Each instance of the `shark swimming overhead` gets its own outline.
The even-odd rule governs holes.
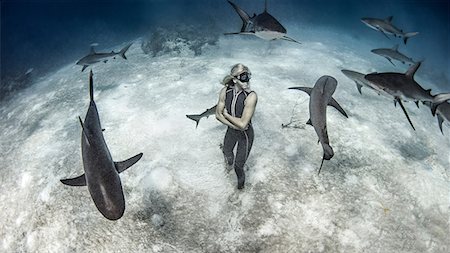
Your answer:
[[[118,52],[111,51],[110,53],[99,53],[95,52],[94,47],[95,46],[91,46],[91,50],[89,54],[80,59],[76,64],[79,65],[83,66],[82,71],[83,72],[87,67],[91,65],[99,62],[103,62],[105,63],[111,58],[115,59],[115,55],[119,55],[124,59],[128,59],[125,55],[126,52],[132,44],[133,43],[130,43]]]
[[[251,17],[243,10],[235,4],[228,0],[228,1],[239,15],[243,22],[243,24],[240,32],[229,33],[225,33],[225,35],[241,34],[248,35],[254,35],[265,40],[274,40],[279,39],[297,43],[302,44],[286,35],[287,31],[272,15],[267,12],[267,0],[265,2],[265,8],[263,13],[257,15],[255,14]]]
[[[375,49],[371,50],[371,52],[386,58],[389,62],[395,66],[395,65],[392,61],[392,60],[396,60],[402,62],[403,64],[408,63],[412,64],[410,65],[417,63],[411,58],[406,56],[398,51],[398,45],[397,45],[392,48],[383,48]]]
[[[418,61],[415,65],[411,66],[405,74],[401,73],[393,73],[389,72],[385,73],[373,73],[365,75],[365,79],[381,88],[385,92],[391,95],[394,99],[395,103],[399,103],[413,129],[415,129],[401,101],[414,101],[418,106],[418,102],[431,102],[430,106],[434,115],[437,106],[445,101],[450,99],[450,93],[444,93],[435,95],[431,95],[431,89],[425,90],[414,80],[414,75],[422,63]]]
[[[332,96],[337,86],[337,80],[330,76],[323,76],[318,79],[313,88],[305,87],[292,87],[288,89],[295,89],[303,91],[309,94],[310,96],[309,106],[310,118],[307,123],[308,124],[313,126],[315,131],[318,136],[323,149],[323,156],[321,165],[318,172],[319,174],[323,164],[323,160],[330,160],[334,155],[334,151],[330,145],[327,131],[326,114],[326,109],[328,105],[333,106],[346,117],[348,118],[347,114],[343,109]]]
[[[418,34],[418,32],[410,32],[406,33],[404,32],[400,29],[394,26],[392,23],[393,15],[385,19],[371,18],[362,18],[361,21],[365,24],[371,28],[379,31],[388,38],[387,34],[391,34],[395,37],[403,38],[404,44],[406,44],[408,39]]]
[[[210,115],[214,115],[215,114],[217,105],[214,105],[214,106],[210,108],[203,112],[204,113],[198,114],[186,115],[186,117],[190,119],[195,121],[196,123],[196,127],[197,129],[200,120],[204,117],[208,118]]]
[[[62,183],[71,186],[87,186],[91,196],[97,208],[103,216],[110,220],[116,220],[122,217],[125,209],[125,201],[123,191],[119,174],[140,160],[143,154],[140,153],[124,161],[118,162],[114,162],[104,139],[96,104],[94,101],[93,81],[92,72],[91,70],[89,79],[90,95],[90,104],[84,122],[79,118],[82,129],[81,140],[81,144],[84,173],[80,176],[74,178],[61,180]]]

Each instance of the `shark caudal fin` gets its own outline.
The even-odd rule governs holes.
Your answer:
[[[241,30],[241,32],[246,32],[248,27],[250,23],[250,18],[248,14],[243,10],[235,4],[232,2],[228,0],[228,1],[232,6],[238,14],[240,17],[243,23]],[[233,33],[228,33],[231,34]]]
[[[407,40],[411,37],[415,36],[420,33],[417,32],[408,32],[410,33],[406,33],[403,35],[403,39],[405,46],[407,42]]]
[[[121,50],[120,51],[119,53],[122,58],[127,59],[126,55],[125,54],[130,47],[133,43],[130,43],[130,44],[126,46]]]
[[[63,184],[71,186],[85,186],[87,185],[86,182],[85,174],[81,174],[83,175],[74,178],[68,179],[62,179],[60,180]]]
[[[329,160],[334,156],[334,152],[330,145],[328,144],[323,144],[323,152],[324,152],[321,164],[319,169],[318,174],[319,175],[323,165],[324,160]]]
[[[198,125],[200,120],[202,117],[201,115],[186,115],[186,117],[196,122],[196,129]]]
[[[124,171],[128,168],[135,164],[137,162],[142,158],[143,154],[144,153],[140,153],[124,161],[118,162],[114,162],[115,164],[116,169],[118,173],[120,173]]]

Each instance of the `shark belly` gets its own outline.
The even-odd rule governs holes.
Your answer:
[[[255,31],[255,35],[260,38],[266,40],[273,40],[282,38],[286,34],[274,31],[262,30],[264,31]]]

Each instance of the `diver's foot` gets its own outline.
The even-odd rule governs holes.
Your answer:
[[[240,185],[239,186],[238,184],[237,189],[240,190],[244,189],[244,184]]]

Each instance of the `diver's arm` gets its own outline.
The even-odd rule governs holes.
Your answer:
[[[231,116],[225,109],[223,113],[223,114],[226,119],[234,125],[240,130],[246,130],[249,123],[254,113],[257,101],[257,96],[255,92],[252,92],[246,99],[244,108],[242,116],[241,118]]]
[[[238,129],[238,127],[234,125],[229,121],[225,118],[223,114],[225,106],[225,99],[226,87],[224,87],[221,91],[219,96],[219,100],[217,104],[216,111],[215,115],[217,120],[218,120],[224,124],[234,129]]]

